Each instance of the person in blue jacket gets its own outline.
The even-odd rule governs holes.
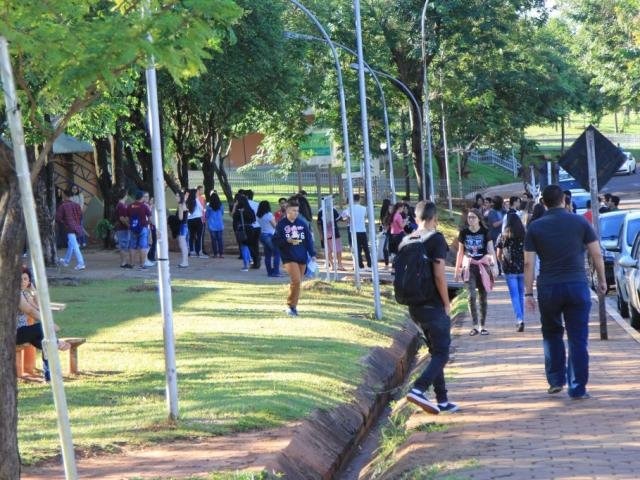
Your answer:
[[[301,281],[304,276],[307,263],[309,256],[314,262],[316,259],[312,235],[307,222],[299,218],[299,204],[296,198],[292,197],[287,201],[286,214],[277,224],[273,240],[280,250],[283,267],[289,275],[290,279],[289,293],[287,299],[287,314],[291,316],[298,316],[297,306],[299,301]]]

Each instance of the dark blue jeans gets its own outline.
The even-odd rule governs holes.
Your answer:
[[[273,234],[269,233],[260,233],[260,241],[263,246],[265,261],[265,265],[268,275],[279,275],[280,257],[280,253],[277,247],[273,243]]]
[[[541,285],[537,286],[538,298],[538,305],[540,310],[545,360],[545,369],[547,380],[550,386],[562,386],[567,382],[569,395],[573,397],[580,396],[586,393],[589,371],[588,338],[588,324],[591,301],[589,288],[586,281],[574,283],[563,283],[548,285]],[[568,362],[563,336],[566,328],[568,344]]]
[[[223,230],[209,230],[210,235],[211,239],[212,249],[212,254],[214,257],[219,255],[222,258],[224,250],[223,245]]]
[[[438,403],[446,403],[448,399],[443,370],[449,358],[449,352],[451,341],[451,320],[442,307],[420,306],[409,306],[409,312],[412,319],[422,330],[426,338],[431,358],[428,365],[414,384],[414,388],[425,391],[432,385]]]

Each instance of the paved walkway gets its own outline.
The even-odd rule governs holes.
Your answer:
[[[588,389],[592,396],[590,400],[570,400],[565,390],[554,396],[546,393],[541,336],[537,314],[527,313],[525,333],[516,333],[506,284],[500,280],[489,297],[488,336],[469,337],[470,319],[454,329],[454,358],[448,369],[450,399],[461,405],[461,411],[453,415],[436,417],[418,412],[410,418],[410,428],[430,421],[446,425],[441,431],[420,432],[413,435],[399,455],[404,468],[436,464],[442,469],[441,478],[484,480],[495,479],[639,479],[640,472],[640,336],[625,324],[609,305],[608,330],[610,340],[600,341],[596,302],[592,311],[590,333],[590,380]]]

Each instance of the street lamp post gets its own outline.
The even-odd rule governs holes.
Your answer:
[[[418,121],[420,126],[420,132],[421,140],[424,138],[424,130],[422,118],[421,109],[417,100],[407,85],[398,79],[384,72],[365,66],[365,70],[377,75],[388,79],[406,95],[415,108],[416,113],[418,117]],[[421,141],[421,145],[420,151],[421,155],[421,174],[423,179],[425,178],[425,161],[424,142]],[[350,64],[350,68],[357,69],[360,67],[356,64]],[[421,185],[425,188],[424,179]],[[423,189],[423,197],[424,199],[426,194]],[[412,110],[410,109],[410,115]],[[412,119],[413,124],[413,116]]]
[[[362,37],[360,5],[360,0],[354,0],[357,54],[358,64],[358,73],[361,113],[361,118],[364,156],[365,170],[365,181],[367,192],[367,210],[369,233],[369,238],[371,239],[372,275],[372,280],[374,292],[374,296],[375,316],[379,321],[382,317],[380,294],[380,286],[379,282],[375,218],[373,206],[373,197],[369,143],[365,79],[363,46]],[[352,230],[352,237],[356,234],[355,230]]]
[[[340,110],[342,126],[343,143],[347,181],[349,213],[351,233],[355,233],[354,223],[353,200],[353,187],[351,173],[351,164],[348,131],[348,124],[346,112],[346,105],[342,75],[342,71],[338,55],[333,43],[325,29],[316,17],[306,7],[296,0],[289,0],[297,7],[311,20],[321,33],[327,44],[331,49],[337,74],[339,92]],[[358,263],[356,258],[357,254],[357,243],[355,234],[351,234],[351,249],[354,256],[354,267],[356,288],[360,290],[360,272]]]
[[[428,77],[426,55],[426,36],[425,27],[426,11],[430,0],[426,0],[423,7],[421,17],[421,48],[423,68],[423,88],[424,92],[423,113],[424,129],[426,130],[427,146],[429,162],[430,193],[430,197],[433,202],[434,199],[433,165],[432,152],[432,144],[430,118],[429,105],[429,96]],[[423,198],[427,199],[424,193],[424,176],[423,178]]]
[[[363,60],[365,68],[372,76],[378,88],[380,94],[383,111],[383,118],[385,129],[385,134],[387,149],[387,155],[389,166],[389,177],[390,187],[393,203],[396,203],[395,181],[393,169],[393,158],[387,107],[383,88],[375,71]],[[326,40],[312,35],[302,34],[295,32],[286,31],[284,35],[287,38],[310,41],[316,41],[326,43]],[[357,53],[350,48],[334,41],[333,45],[351,54],[357,58]]]

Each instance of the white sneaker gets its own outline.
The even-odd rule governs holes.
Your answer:
[[[200,254],[199,253],[198,258],[205,259],[209,258],[209,256],[204,254]]]
[[[64,260],[60,259],[58,261],[58,265],[66,268],[67,266],[68,268],[68,262],[67,264]]]
[[[151,267],[155,266],[155,262],[147,260],[145,260],[144,265],[146,267]]]
[[[85,268],[87,267],[83,264],[84,265],[76,265],[76,267],[74,269],[78,271],[83,270],[87,269]]]

